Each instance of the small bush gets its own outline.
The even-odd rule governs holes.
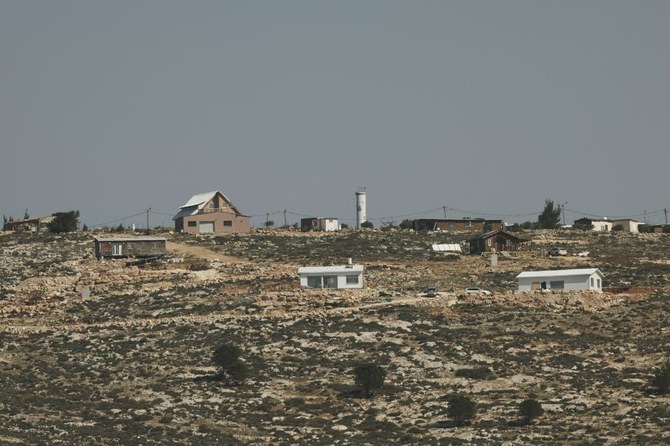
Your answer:
[[[544,414],[544,410],[539,402],[532,398],[529,398],[520,403],[519,408],[519,416],[523,419],[526,424],[531,424],[533,420],[543,415]]]
[[[485,367],[479,367],[477,368],[470,368],[460,369],[456,371],[455,376],[460,377],[471,379],[484,380],[490,380],[495,379],[495,375],[489,368]]]
[[[448,398],[448,414],[459,427],[470,423],[475,416],[477,411],[477,405],[471,398],[465,395],[456,395]]]
[[[236,345],[228,343],[219,346],[214,351],[212,359],[215,365],[219,367],[219,372],[218,377],[222,379],[227,376],[232,382],[240,382],[245,380],[248,374],[247,365],[240,361],[242,350]]]
[[[369,221],[366,221],[360,224],[361,228],[369,229],[373,229],[374,228],[374,224],[373,223]]]
[[[386,371],[380,366],[370,363],[365,363],[357,366],[353,369],[356,385],[360,386],[364,396],[369,399],[372,395],[372,390],[380,389],[383,385],[386,377]]]
[[[660,368],[655,375],[652,381],[652,386],[655,387],[659,394],[666,394],[670,393],[670,360],[665,365]]]

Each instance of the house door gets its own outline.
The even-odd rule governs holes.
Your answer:
[[[213,221],[208,222],[202,221],[199,225],[199,232],[202,233],[213,233],[214,231],[214,226],[215,222]]]

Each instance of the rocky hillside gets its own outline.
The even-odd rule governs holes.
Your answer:
[[[347,232],[339,234],[306,234],[264,230],[247,235],[207,238],[169,236],[173,247],[168,260],[139,266],[127,260],[97,261],[90,235],[0,235],[0,444],[389,444],[664,444],[670,422],[670,397],[658,394],[650,383],[656,368],[670,359],[670,237],[665,235],[593,234],[575,231],[539,231],[523,234],[533,239],[531,250],[500,258],[496,267],[486,257],[432,253],[431,243],[459,243],[468,236],[388,231]],[[526,269],[600,267],[611,292],[515,295],[515,275]],[[349,256],[366,267],[364,290],[307,290],[298,288],[297,266],[344,263]],[[249,375],[241,383],[218,379],[211,352],[224,342],[239,345]],[[385,383],[371,398],[363,398],[354,383],[352,367],[365,361],[381,365],[387,372]],[[448,414],[448,396],[465,393],[477,403],[477,415],[469,425],[457,426]],[[545,413],[531,425],[519,423],[518,406],[529,394],[542,404]],[[471,284],[490,289],[493,296],[464,296],[463,289]],[[560,245],[572,255],[550,258],[542,255],[547,248]],[[420,297],[425,286],[437,286],[439,298]],[[571,254],[590,251],[588,258]]]

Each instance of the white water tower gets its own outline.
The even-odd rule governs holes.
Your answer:
[[[367,222],[366,197],[366,188],[359,188],[357,192],[355,193],[356,197],[356,228],[360,230],[362,223]]]

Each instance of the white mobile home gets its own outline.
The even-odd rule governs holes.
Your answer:
[[[305,267],[300,267],[298,271],[301,287],[310,288],[327,288],[348,289],[363,288],[363,275],[364,267],[361,265],[343,265],[341,266],[327,266]]]
[[[634,233],[639,233],[639,227],[642,223],[638,221],[631,219],[621,219],[612,221],[613,227],[620,225],[623,231]]]
[[[596,268],[589,268],[585,269],[575,269],[540,271],[529,271],[520,273],[517,277],[518,283],[518,292],[524,292],[542,290],[567,291],[602,291],[602,281],[604,277],[601,271]]]

